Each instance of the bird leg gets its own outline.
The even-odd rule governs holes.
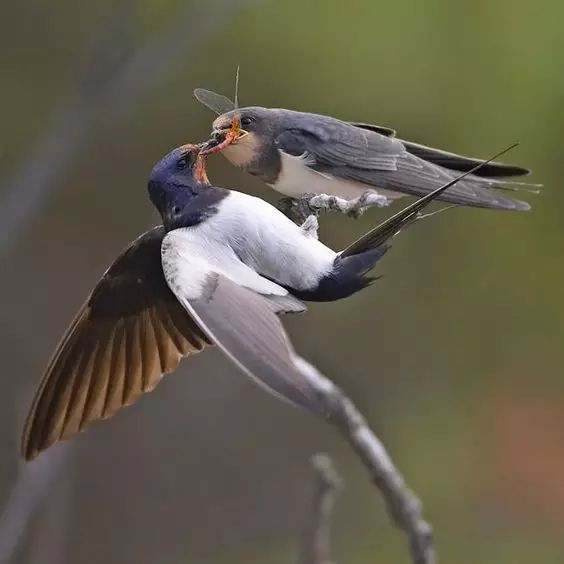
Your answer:
[[[319,223],[316,215],[309,215],[300,227],[305,236],[312,238],[318,239],[318,233]]]
[[[360,196],[351,200],[347,200],[334,195],[320,194],[305,194],[297,198],[286,197],[279,200],[276,204],[277,209],[283,213],[295,223],[302,226],[310,216],[318,217],[320,211],[329,211],[342,213],[352,218],[359,218],[367,208],[376,206],[379,207],[384,207],[392,203],[387,197],[372,191],[366,191]]]
[[[310,216],[318,217],[319,210],[310,206],[310,201],[316,194],[306,194],[298,198],[285,197],[281,199],[275,204],[276,208],[289,218],[296,224],[301,226],[305,224]]]
[[[333,211],[345,214],[350,217],[355,218],[360,217],[367,208],[375,206],[382,207],[389,205],[390,201],[387,197],[372,191],[366,191],[360,196],[352,200],[348,200],[332,195],[320,194],[309,198],[309,206],[313,209],[319,211]]]

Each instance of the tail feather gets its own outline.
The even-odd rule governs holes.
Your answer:
[[[431,192],[420,198],[413,203],[389,218],[373,229],[368,232],[341,252],[340,257],[344,259],[364,252],[370,249],[378,248],[399,233],[403,229],[418,219],[421,211],[446,190],[467,176],[474,173],[490,163],[492,161],[517,146],[519,144],[513,144],[491,158],[478,164],[457,177]]]
[[[438,149],[412,142],[400,140],[405,147],[410,153],[423,159],[429,162],[451,170],[462,172],[467,172],[473,168],[476,176],[487,178],[505,178],[519,176],[524,176],[530,174],[530,169],[514,165],[489,161],[487,163],[480,159],[469,157]],[[483,166],[479,169],[474,168],[479,164]]]

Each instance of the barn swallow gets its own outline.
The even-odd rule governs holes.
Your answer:
[[[341,212],[355,209],[345,203],[354,201],[362,205],[387,205],[389,201],[407,195],[422,196],[455,178],[458,173],[467,171],[484,161],[436,149],[397,138],[393,129],[369,124],[343,121],[332,117],[283,109],[274,109],[256,106],[237,109],[232,101],[224,96],[199,88],[194,91],[196,98],[219,115],[213,123],[213,132],[208,147],[218,145],[227,159],[247,172],[258,177],[275,190],[292,198],[299,198],[307,194],[324,194],[343,201]],[[503,210],[529,210],[529,204],[500,194],[494,189],[537,192],[527,187],[539,187],[531,184],[512,182],[508,179],[529,174],[529,169],[491,161],[441,195],[438,199],[457,204]],[[237,132],[233,130],[234,117],[237,123]]]
[[[110,417],[122,407],[133,403],[141,394],[152,390],[164,374],[174,371],[182,359],[214,344],[243,372],[278,397],[314,413],[327,416],[307,372],[308,364],[296,354],[277,315],[306,311],[305,301],[330,301],[347,297],[366,287],[374,280],[367,274],[386,251],[390,239],[404,227],[417,220],[422,209],[459,179],[454,180],[411,204],[338,253],[321,243],[310,229],[295,224],[273,206],[257,197],[211,185],[205,173],[205,160],[198,145],[185,145],[170,152],[153,167],[148,184],[149,197],[162,218],[162,225],[149,230],[129,245],[108,269],[74,319],[54,353],[32,403],[23,434],[22,455],[29,460],[58,440],[66,439],[88,427],[94,421]]]

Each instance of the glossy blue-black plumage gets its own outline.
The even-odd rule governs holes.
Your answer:
[[[320,302],[335,301],[349,296],[369,286],[378,277],[371,277],[366,275],[389,248],[386,244],[367,250],[355,255],[345,257],[337,256],[333,268],[330,273],[321,278],[317,286],[310,290],[304,290],[288,289],[297,297],[305,301],[315,301]]]
[[[195,172],[199,149],[195,146],[185,146],[173,150],[169,153],[155,165],[151,173],[148,186],[149,195],[152,202],[160,213],[166,232],[174,229],[196,225],[212,215],[217,211],[217,205],[227,194],[227,190],[209,185],[206,178],[198,179]]]

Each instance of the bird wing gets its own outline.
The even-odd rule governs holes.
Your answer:
[[[462,172],[466,172],[485,161],[430,147],[401,139],[399,139],[408,152],[422,159],[445,168]],[[530,169],[513,165],[495,162],[492,162],[475,172],[475,176],[490,178],[505,178],[530,174]],[[363,129],[375,132],[385,136],[392,137],[396,136],[396,130],[378,125],[356,122],[350,122],[353,126]]]
[[[397,171],[397,160],[406,151],[402,144],[395,138],[357,127],[345,122],[324,116],[286,111],[288,127],[277,136],[275,143],[280,150],[294,156],[308,155],[307,161],[313,169],[327,171],[338,176],[341,169],[345,172],[349,168],[357,168],[370,171]]]
[[[227,357],[255,382],[278,397],[315,413],[323,412],[318,393],[305,375],[287,335],[276,314],[305,311],[305,304],[289,294],[282,296],[264,293],[256,287],[252,289],[234,282],[226,275],[217,271],[202,255],[198,256],[198,248],[186,250],[186,241],[182,240],[183,250],[178,253],[178,245],[181,240],[179,235],[172,230],[163,241],[163,267],[168,284],[174,294],[211,341],[219,347]],[[199,281],[197,285],[190,284],[191,275],[194,271],[198,272]]]
[[[379,188],[408,194],[416,196],[423,196],[456,178],[458,172],[429,162],[410,153],[406,152],[396,162],[397,168],[393,171],[366,170],[355,166],[342,167],[331,171],[334,175],[363,183]],[[493,189],[502,189],[506,186],[499,180],[484,178],[472,174],[461,180],[440,195],[438,199],[452,203],[488,208],[526,211],[530,208],[528,203],[501,195]]]
[[[133,403],[142,393],[152,390],[164,374],[174,370],[182,357],[198,352],[210,341],[178,302],[164,279],[161,263],[161,245],[165,229],[158,227],[145,233],[131,244],[108,269],[68,329],[58,346],[48,366],[32,404],[24,430],[22,445],[22,455],[29,460],[58,440],[67,438],[89,426],[94,421],[109,417],[122,407]]]
[[[397,132],[394,129],[383,126],[361,122],[347,122],[352,125],[359,128],[371,131],[378,133],[387,137],[395,137]]]
[[[467,172],[477,165],[485,162],[484,160],[469,157],[433,148],[423,145],[407,141],[400,140],[408,152],[430,163],[441,166],[445,168],[461,172]],[[489,178],[503,178],[519,176],[530,174],[530,170],[526,168],[497,162],[492,162],[477,170],[474,174],[475,176]]]
[[[415,152],[415,145],[404,146],[405,142],[396,138],[384,136],[374,131],[321,116],[316,119],[302,120],[306,126],[286,129],[277,139],[278,148],[292,155],[307,155],[303,160],[305,165],[325,175],[359,182],[376,188],[418,196],[427,194],[456,178],[457,170],[451,170],[409,152],[410,147]],[[524,202],[500,195],[491,188],[504,188],[503,181],[472,175],[465,178],[440,195],[439,199],[453,203],[489,208],[527,210],[530,206]],[[482,160],[474,163],[458,161],[456,166],[468,171]],[[438,159],[438,152],[434,153],[432,149],[424,148],[434,159]],[[448,158],[443,153],[443,160]],[[424,150],[419,146],[419,152]],[[493,163],[482,168],[490,167]]]

